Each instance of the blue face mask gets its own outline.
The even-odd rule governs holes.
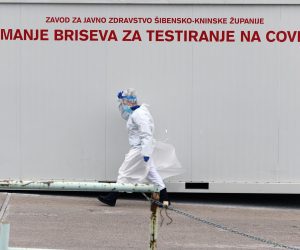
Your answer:
[[[124,120],[128,120],[130,115],[132,112],[132,111],[128,105],[126,105],[120,104],[119,107],[119,109],[121,113],[121,115]]]
[[[124,112],[126,112],[130,114],[133,112],[131,108],[127,105],[123,104],[122,107]]]

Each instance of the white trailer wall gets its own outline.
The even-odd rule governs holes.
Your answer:
[[[175,145],[179,159],[186,170],[185,174],[168,180],[171,191],[185,191],[184,182],[210,182],[209,190],[192,189],[197,192],[247,192],[300,193],[300,126],[299,43],[240,43],[210,43],[144,42],[110,42],[0,41],[0,179],[20,179],[112,180],[116,179],[118,169],[128,148],[125,123],[120,117],[117,106],[116,94],[119,90],[129,87],[136,87],[140,102],[149,103],[156,122],[156,139],[166,139]],[[131,5],[107,4],[2,4],[0,6],[0,28],[75,29],[114,29],[120,32],[125,29],[136,29],[142,31],[147,29],[242,30],[257,30],[263,33],[267,30],[298,30],[300,21],[300,5]],[[264,25],[135,24],[45,24],[46,16],[116,17],[264,17]]]

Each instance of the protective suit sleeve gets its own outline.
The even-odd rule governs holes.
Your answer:
[[[139,114],[134,119],[139,128],[141,143],[141,148],[142,148],[141,152],[143,156],[151,156],[151,155],[153,151],[153,131],[154,125],[152,119],[145,114]]]

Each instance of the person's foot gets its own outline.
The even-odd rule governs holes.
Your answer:
[[[159,200],[162,204],[163,202],[163,207],[169,207],[167,206],[171,205],[171,204],[170,200],[168,196],[167,189],[165,188],[160,191],[160,196]]]
[[[116,201],[118,196],[118,193],[116,192],[112,192],[104,196],[98,196],[98,200],[110,206],[114,206],[116,205]]]

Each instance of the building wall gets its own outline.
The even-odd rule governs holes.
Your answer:
[[[150,42],[145,39],[145,31],[149,29],[216,30],[233,30],[238,34],[241,30],[257,31],[262,34],[269,30],[298,30],[300,6],[296,5],[176,5],[44,4],[1,4],[0,6],[0,28],[41,29],[89,29],[114,30],[121,34],[124,29],[139,30],[143,35],[143,42],[21,41],[0,41],[0,139],[0,179],[28,179],[115,180],[118,169],[128,149],[125,123],[120,117],[116,95],[118,91],[128,87],[135,87],[140,101],[149,104],[156,123],[156,138],[166,140],[175,145],[179,159],[186,170],[185,174],[170,179],[169,182],[195,182],[240,183],[269,182],[300,183],[299,97],[300,91],[298,66],[300,62],[299,42],[225,42]],[[54,17],[187,17],[251,17],[264,18],[264,25],[236,24],[98,24],[46,23],[47,16]]]

